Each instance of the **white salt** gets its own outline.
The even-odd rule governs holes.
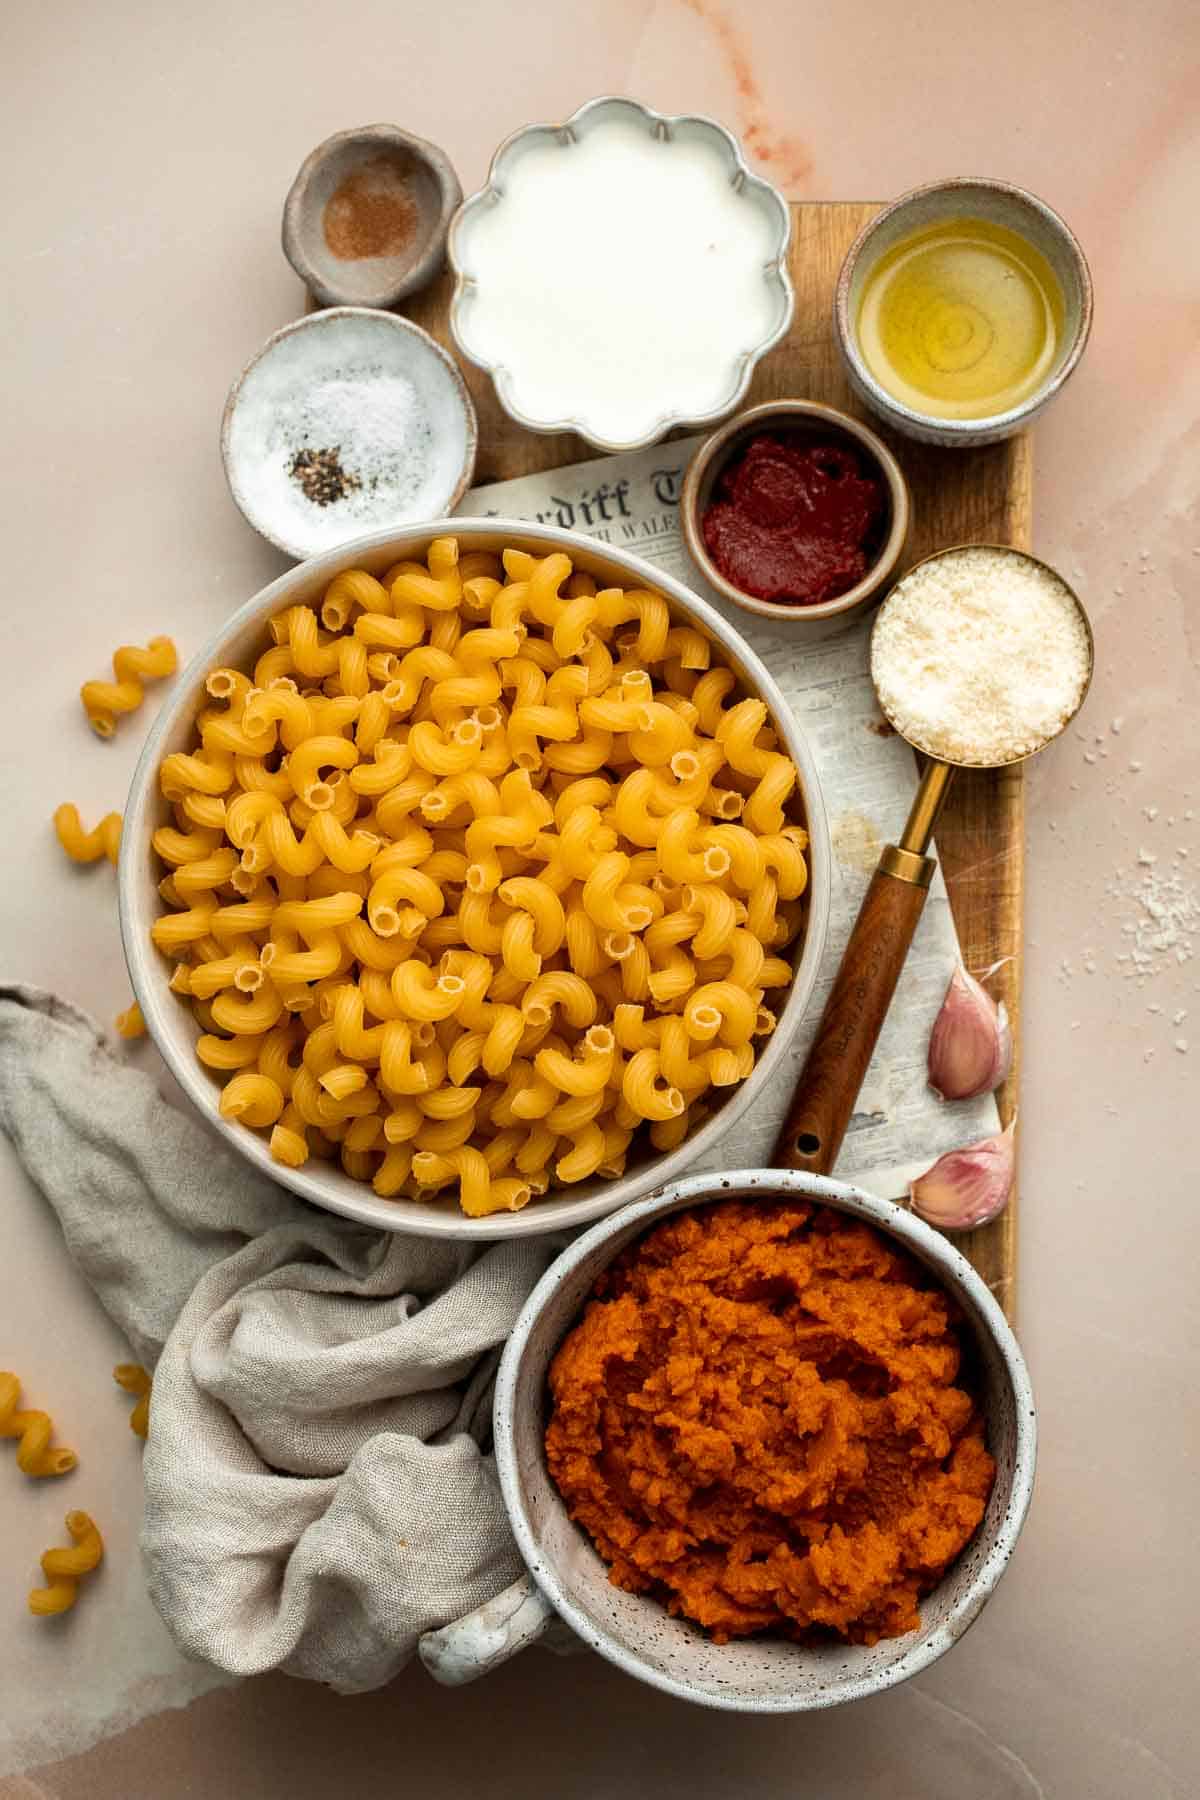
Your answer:
[[[1142,867],[1134,877],[1119,869],[1106,891],[1127,913],[1119,929],[1129,948],[1126,955],[1116,957],[1126,977],[1141,980],[1192,960],[1200,932],[1200,893],[1183,880],[1182,872],[1174,870],[1163,872],[1152,866]]]
[[[281,338],[247,373],[229,427],[229,460],[239,502],[258,526],[297,554],[310,555],[380,527],[440,515],[452,495],[465,451],[464,427],[451,372],[429,345],[400,334],[385,315],[343,318],[322,329],[311,327]],[[343,496],[323,505],[309,496],[292,468],[298,451],[333,452],[349,483]]]

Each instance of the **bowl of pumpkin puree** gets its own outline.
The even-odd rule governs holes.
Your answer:
[[[792,1172],[754,1170],[687,1179],[601,1223],[557,1259],[530,1298],[502,1359],[495,1404],[497,1469],[516,1537],[548,1617],[554,1609],[584,1642],[638,1678],[681,1697],[727,1710],[783,1712],[830,1706],[878,1692],[929,1666],[968,1630],[1006,1567],[1030,1501],[1035,1455],[1035,1411],[1021,1352],[993,1296],[947,1238],[902,1209],[835,1181]]]

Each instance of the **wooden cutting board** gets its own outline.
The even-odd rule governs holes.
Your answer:
[[[1006,958],[988,986],[1007,1005],[1014,1036],[1013,1071],[997,1097],[1005,1125],[1015,1110],[1019,1067],[1024,795],[1022,769],[959,775],[938,826],[937,842],[967,967],[977,973]],[[968,541],[1031,547],[1032,452],[1027,434],[986,449],[940,452],[885,432],[913,487],[913,530],[907,553],[910,564],[938,548]],[[788,336],[760,363],[745,404],[781,397],[810,398],[870,417],[852,396],[843,375],[831,325],[832,297],[840,264],[853,238],[878,209],[873,203],[794,204],[791,274],[796,288],[796,311]],[[479,415],[480,435],[476,480],[481,485],[594,457],[595,452],[575,435],[537,436],[514,424],[498,405],[489,378],[467,365],[465,371]],[[1011,1319],[1015,1311],[1016,1201],[1000,1219],[959,1241]],[[446,313],[452,283],[447,274],[405,307],[407,314],[451,348]]]

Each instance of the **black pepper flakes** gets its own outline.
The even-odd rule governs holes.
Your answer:
[[[340,445],[317,449],[303,448],[296,452],[289,466],[289,474],[301,489],[307,499],[319,506],[323,507],[342,499],[362,486],[361,478],[353,472],[344,468],[340,459]]]

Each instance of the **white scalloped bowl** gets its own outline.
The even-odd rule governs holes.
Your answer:
[[[515,520],[455,517],[373,534],[298,565],[251,599],[221,626],[174,683],[146,740],[125,807],[118,885],[122,939],[131,980],[151,1037],[182,1089],[207,1124],[262,1175],[281,1183],[317,1206],[367,1225],[434,1237],[484,1241],[568,1229],[596,1220],[681,1175],[718,1142],[785,1067],[788,1048],[813,997],[827,928],[832,862],[829,832],[813,755],[791,709],[760,658],[721,615],[670,575],[627,552],[572,532]],[[800,805],[810,840],[805,929],[791,952],[796,973],[783,998],[776,1028],[744,1083],[724,1090],[708,1118],[677,1148],[664,1154],[642,1145],[621,1177],[555,1187],[521,1211],[470,1219],[451,1196],[428,1202],[383,1199],[334,1165],[314,1159],[292,1170],[272,1161],[266,1137],[220,1116],[220,1081],[196,1059],[197,1020],[169,986],[170,964],[150,942],[150,927],[163,908],[156,889],[162,873],[151,847],[152,832],[171,817],[157,782],[163,756],[190,746],[208,672],[220,666],[251,667],[266,644],[269,616],[293,604],[313,605],[339,570],[358,567],[377,573],[403,558],[426,555],[431,539],[447,534],[456,535],[468,549],[491,550],[514,544],[541,556],[561,549],[603,586],[650,587],[665,596],[674,620],[697,626],[738,677],[741,690],[765,700],[783,745],[798,767]]]
[[[605,96],[587,103],[561,125],[530,125],[513,134],[497,149],[486,186],[462,205],[451,226],[448,253],[456,278],[449,323],[459,350],[491,375],[501,404],[516,423],[538,432],[574,431],[602,450],[617,452],[651,445],[674,426],[713,424],[739,404],[758,361],[788,330],[794,302],[786,267],[791,215],[780,193],[748,169],[735,137],[712,119],[694,115],[664,116],[632,100]]]

